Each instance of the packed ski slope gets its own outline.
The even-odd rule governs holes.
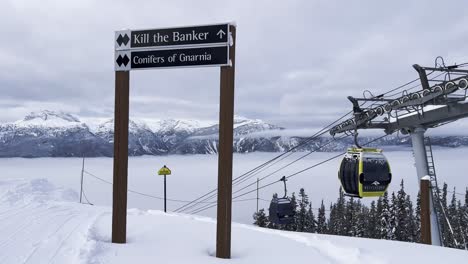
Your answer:
[[[175,214],[152,210],[146,211],[130,209],[128,215],[128,244],[111,244],[111,212],[109,207],[102,207],[83,205],[76,202],[77,195],[74,191],[55,187],[45,179],[24,180],[2,178],[0,182],[0,263],[10,264],[29,263],[182,263],[204,264],[215,263],[299,263],[303,262],[318,263],[438,263],[466,263],[468,256],[466,251],[441,248],[415,244],[288,232],[264,229],[242,224],[233,224],[232,235],[232,260],[223,260],[215,258],[215,220],[210,218]]]

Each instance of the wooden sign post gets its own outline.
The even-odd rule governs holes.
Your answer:
[[[221,258],[230,258],[231,254],[231,226],[232,204],[232,171],[233,149],[233,130],[234,108],[234,95],[235,73],[235,45],[230,47],[229,53],[231,62],[231,66],[225,66],[221,67],[220,80],[220,105],[219,128],[219,145],[218,168],[218,184],[217,207],[217,230],[216,257]],[[231,32],[235,44],[236,29],[232,25]]]
[[[430,182],[430,178],[428,177],[423,177],[420,181],[420,212],[421,230],[421,234],[420,243],[431,245],[432,244],[431,233],[431,227],[430,214],[431,210],[430,205],[431,186]]]
[[[112,223],[112,243],[126,243],[126,225],[127,203],[128,169],[128,135],[129,113],[129,84],[130,72],[126,71],[115,71],[115,102],[114,125],[114,151],[113,174],[113,200]]]
[[[232,178],[234,100],[236,27],[231,24],[212,25],[157,29],[133,30],[123,30],[115,32],[115,98],[114,151],[112,233],[112,243],[126,243],[127,190],[128,180],[128,134],[129,112],[129,82],[131,70],[157,68],[169,68],[211,66],[221,66],[220,79],[219,150],[218,163],[218,188],[216,254],[217,258],[231,258],[231,248]]]

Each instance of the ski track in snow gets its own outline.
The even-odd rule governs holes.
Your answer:
[[[14,186],[7,191],[2,193],[0,197],[0,234],[0,263],[4,264],[39,263],[78,263],[81,247],[79,243],[85,238],[89,228],[101,213],[103,209],[95,208],[90,206],[64,202],[39,199],[34,195],[27,194],[24,189],[28,184],[28,182]],[[42,196],[46,194],[41,191],[40,182],[33,182],[30,187],[36,195]],[[34,187],[35,183],[40,185]]]
[[[329,260],[329,263],[350,264],[365,263],[382,264],[386,262],[371,254],[368,253],[364,254],[361,249],[353,247],[345,247],[334,244],[327,240],[319,238],[318,236],[307,237],[296,232],[287,232],[270,229],[259,228],[247,225],[240,225],[244,228],[263,233],[274,234],[297,242],[317,251],[320,255]]]

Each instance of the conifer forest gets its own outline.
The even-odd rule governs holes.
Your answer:
[[[304,188],[300,189],[297,195],[293,192],[290,198],[295,210],[294,223],[285,225],[279,225],[269,222],[266,209],[261,209],[253,214],[254,224],[260,227],[283,230],[356,237],[414,242],[420,242],[420,200],[419,193],[415,202],[405,191],[403,180],[398,192],[387,193],[367,205],[362,203],[360,199],[345,196],[340,188],[339,196],[335,202],[325,206],[323,199],[317,209],[313,204],[309,199]],[[444,246],[468,250],[468,187],[462,194],[454,189],[450,191],[448,185],[444,183],[440,194],[439,219]],[[277,198],[277,193],[272,195]]]

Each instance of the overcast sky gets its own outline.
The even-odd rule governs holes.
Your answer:
[[[443,56],[447,63],[468,62],[468,18],[463,11],[468,9],[467,1],[394,1],[337,1],[333,0],[243,1],[238,0],[180,1],[68,0],[42,1],[4,0],[0,2],[0,103],[0,122],[22,119],[26,113],[43,109],[62,110],[83,117],[113,117],[114,83],[114,30],[124,29],[155,28],[236,21],[237,27],[236,76],[236,113],[251,118],[258,118],[290,128],[312,128],[322,126],[351,109],[351,104],[346,100],[347,95],[360,96],[365,88],[377,95],[418,76],[411,66],[415,63],[432,67],[436,56]],[[136,71],[131,72],[131,116],[150,118],[169,118],[217,119],[219,106],[219,68],[179,69]]]

